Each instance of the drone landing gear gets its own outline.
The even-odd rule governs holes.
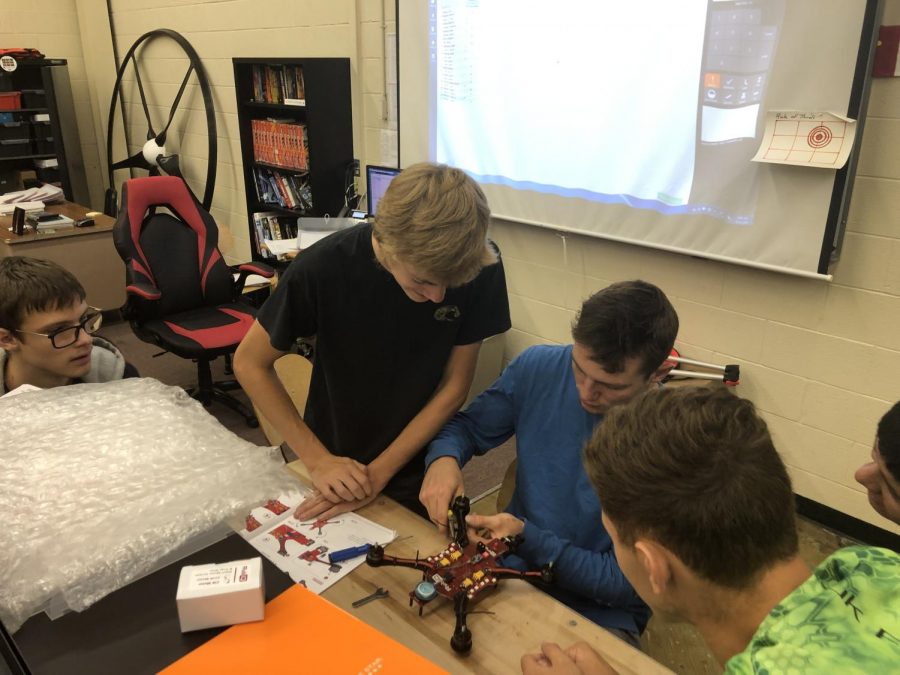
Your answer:
[[[468,603],[468,596],[464,593],[459,593],[454,600],[454,609],[456,616],[456,626],[450,643],[453,650],[458,653],[462,654],[466,654],[471,650],[472,644],[472,635],[466,624],[466,618]]]

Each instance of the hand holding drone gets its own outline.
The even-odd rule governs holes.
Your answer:
[[[468,497],[459,496],[454,499],[448,514],[453,541],[440,553],[423,558],[402,558],[386,555],[382,546],[372,546],[367,555],[366,562],[373,567],[388,565],[414,568],[423,572],[423,579],[409,594],[411,607],[414,602],[419,605],[420,617],[426,604],[439,596],[453,600],[456,617],[456,626],[450,643],[455,652],[466,654],[472,649],[472,635],[465,622],[470,604],[476,601],[486,592],[496,587],[500,579],[511,578],[526,579],[549,583],[553,581],[552,564],[545,565],[541,570],[521,571],[502,566],[502,556],[513,552],[522,540],[521,536],[496,538],[486,542],[469,540],[465,523],[470,505]]]

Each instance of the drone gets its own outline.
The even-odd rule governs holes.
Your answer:
[[[495,588],[500,580],[511,578],[533,580],[548,584],[553,582],[554,575],[552,563],[545,565],[541,570],[521,571],[502,566],[502,556],[513,553],[523,540],[520,535],[492,539],[487,542],[469,540],[465,520],[470,508],[469,498],[457,495],[447,513],[452,539],[448,547],[439,553],[425,558],[402,558],[386,555],[383,546],[375,545],[367,552],[366,563],[373,567],[387,565],[419,569],[423,574],[423,580],[409,593],[410,605],[418,604],[420,617],[425,605],[441,595],[454,602],[456,625],[450,644],[454,651],[466,655],[472,648],[472,634],[465,622],[469,607],[485,593]]]

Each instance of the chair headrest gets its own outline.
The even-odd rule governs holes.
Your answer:
[[[221,257],[217,249],[218,234],[215,222],[209,214],[202,210],[183,179],[175,176],[151,176],[125,180],[122,191],[123,206],[116,229],[130,241],[121,243],[132,252],[130,256],[136,270],[155,283],[149,262],[141,244],[141,235],[147,212],[154,207],[165,207],[194,232],[198,241],[198,266],[201,271],[204,285],[211,266]]]
[[[126,180],[123,192],[123,198],[128,213],[133,239],[139,240],[140,228],[146,213],[152,206],[164,206],[176,213],[192,229],[200,235],[206,232],[206,228],[196,203],[183,179],[173,176],[151,176]]]

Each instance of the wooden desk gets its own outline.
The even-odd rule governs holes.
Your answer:
[[[426,606],[423,618],[409,605],[408,593],[422,576],[416,570],[394,567],[372,568],[364,564],[323,593],[323,597],[452,673],[521,673],[519,661],[523,653],[539,651],[541,641],[554,641],[565,647],[581,639],[594,646],[621,674],[671,674],[671,671],[524,581],[507,580],[477,603],[467,622],[473,634],[473,648],[468,656],[458,656],[448,645],[456,622],[451,603],[438,599]],[[45,675],[66,675],[73,672],[156,672],[212,638],[224,629],[219,628],[180,634],[174,595],[182,565],[241,559],[257,554],[239,535],[234,535],[110,594],[85,611],[69,613],[52,622],[43,613],[30,618],[12,638],[33,671]],[[402,540],[387,547],[392,555],[414,556],[417,549],[425,554],[441,550],[447,542],[432,525],[384,496],[359,511],[363,516],[397,531]],[[264,559],[267,602],[291,585],[290,578]],[[371,593],[379,585],[389,590],[391,596],[354,609],[350,603]],[[301,478],[306,473],[297,461],[290,466]]]
[[[105,215],[95,216],[95,226],[84,228],[67,228],[52,232],[36,233],[27,228],[25,234],[20,236],[8,231],[12,220],[10,216],[0,216],[0,258],[15,255],[26,256],[53,261],[69,270],[78,278],[86,290],[88,303],[104,310],[117,310],[125,303],[125,268],[113,245],[112,232],[115,220]],[[45,207],[48,212],[59,213],[77,220],[84,217],[90,209],[70,202]]]
[[[410,607],[408,593],[422,577],[416,570],[396,567],[373,568],[363,565],[323,593],[323,597],[452,673],[520,673],[520,658],[525,652],[538,652],[542,641],[557,642],[565,648],[580,640],[586,641],[601,653],[620,673],[660,674],[672,672],[665,667],[526,582],[515,580],[503,580],[497,590],[488,594],[475,605],[467,623],[473,635],[473,646],[469,656],[458,656],[448,644],[456,624],[452,603],[438,599],[426,606],[423,616],[419,618],[417,606]],[[358,512],[362,515],[398,532],[398,542],[387,548],[390,555],[414,557],[417,550],[424,556],[439,551],[448,543],[434,526],[386,497],[382,496]],[[357,609],[352,608],[351,602],[372,593],[379,585],[390,591],[390,597],[371,602]],[[305,480],[306,472],[301,462],[292,462],[289,467]]]

